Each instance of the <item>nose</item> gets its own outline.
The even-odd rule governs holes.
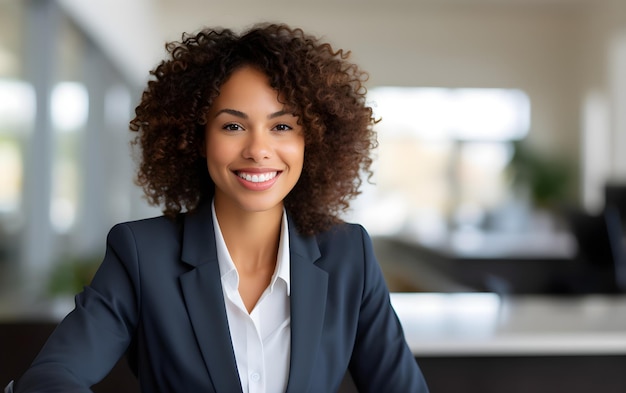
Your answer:
[[[268,133],[260,131],[253,131],[248,134],[245,147],[242,153],[244,158],[252,160],[256,162],[260,162],[271,157],[271,152],[272,150],[270,140],[269,141],[270,136]]]

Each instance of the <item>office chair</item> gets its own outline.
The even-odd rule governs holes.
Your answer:
[[[585,275],[582,279],[582,289],[586,291],[605,293],[626,293],[626,251],[624,247],[624,234],[618,210],[612,206],[607,206],[600,215],[593,215],[577,210],[569,210],[568,216],[571,229],[578,243],[578,254],[584,264]]]

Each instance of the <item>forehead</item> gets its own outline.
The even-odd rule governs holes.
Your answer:
[[[277,111],[280,110],[294,113],[296,111],[289,109],[278,90],[270,86],[270,77],[261,70],[252,66],[243,66],[233,71],[231,75],[227,77],[219,89],[217,97],[213,100],[209,113],[221,110],[226,107],[234,109],[250,111],[265,110]]]
[[[226,79],[219,89],[219,93],[215,100],[236,99],[242,99],[246,97],[264,96],[271,96],[278,100],[278,91],[271,87],[269,81],[269,77],[261,71],[255,68],[246,66],[237,69]]]

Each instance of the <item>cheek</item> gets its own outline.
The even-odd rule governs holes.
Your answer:
[[[302,169],[304,161],[304,153],[305,147],[303,139],[300,143],[297,143],[290,147],[288,154],[290,158],[291,164],[292,167],[296,167],[300,170]]]
[[[204,149],[204,154],[206,159],[209,172],[216,171],[221,167],[228,163],[228,159],[229,153],[228,147],[223,145],[212,139],[208,137]]]
[[[292,161],[302,161],[304,157],[304,153],[305,147],[304,138],[299,138],[294,138],[285,143],[283,143],[280,147],[281,152]]]

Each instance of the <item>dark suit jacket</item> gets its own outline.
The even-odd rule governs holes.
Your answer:
[[[93,280],[76,298],[76,307],[58,326],[30,368],[16,384],[16,392],[88,392],[90,387],[104,377],[126,351],[137,372],[143,392],[240,392],[241,388],[230,337],[221,285],[210,206],[205,206],[192,214],[182,215],[178,222],[161,217],[116,225],[109,233],[105,258]],[[387,287],[375,258],[369,237],[363,228],[357,225],[343,224],[317,236],[306,237],[299,234],[290,220],[289,230],[291,266],[291,359],[287,392],[335,392],[348,369],[361,392],[428,392],[423,377],[407,345],[399,322],[390,304]]]

